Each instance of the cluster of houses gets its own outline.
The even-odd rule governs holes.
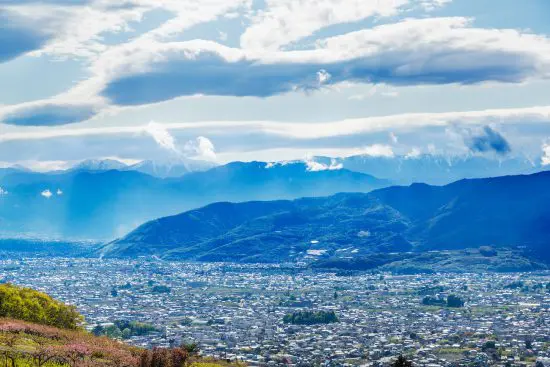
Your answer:
[[[109,325],[116,320],[133,320],[152,324],[160,331],[133,337],[127,342],[142,346],[168,346],[183,343],[198,343],[202,354],[230,360],[241,360],[252,366],[390,366],[398,355],[404,355],[417,366],[550,366],[550,273],[393,275],[376,273],[345,275],[328,272],[316,272],[301,266],[253,264],[245,265],[210,263],[205,264],[164,262],[156,260],[105,260],[92,259],[31,258],[0,261],[0,279],[39,289],[76,306],[85,316],[91,330],[96,325]],[[311,325],[294,325],[283,322],[284,315],[301,310],[335,311],[339,322]],[[443,300],[451,294],[461,298],[465,302],[463,307],[454,308],[440,305],[425,305],[422,301],[426,295]]]

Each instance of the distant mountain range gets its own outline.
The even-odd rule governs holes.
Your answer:
[[[47,173],[31,172],[14,168],[0,169],[0,235],[6,237],[24,234],[35,237],[57,237],[67,239],[110,239],[124,234],[146,221],[163,216],[170,215],[218,201],[230,201],[290,199],[306,196],[325,196],[340,192],[367,192],[377,188],[388,186],[389,182],[366,174],[342,170],[313,171],[303,162],[281,165],[270,165],[260,162],[243,163],[238,162],[216,167],[203,172],[190,172],[180,177],[161,178],[138,172],[136,167],[121,167],[118,163],[110,161],[95,162],[91,161],[66,171]],[[146,164],[137,168],[152,167]]]
[[[454,156],[446,156],[426,154],[420,154],[411,156],[379,157],[360,155],[345,158],[313,157],[312,161],[331,168],[339,167],[357,172],[367,173],[380,178],[388,179],[395,183],[406,185],[413,183],[426,183],[436,185],[442,185],[466,178],[481,178],[535,173],[547,169],[540,164],[540,159],[534,161],[524,157],[501,157],[497,159],[478,155]]]
[[[142,161],[134,164],[128,165],[120,161],[112,159],[94,160],[84,160],[68,170],[72,171],[95,171],[97,172],[113,170],[128,171],[134,171],[160,178],[171,178],[180,177],[188,173],[205,171],[216,166],[216,164],[212,162],[180,158],[172,161],[160,162],[149,160]]]
[[[293,161],[269,162],[265,165],[282,165],[298,163],[306,164],[311,171],[348,169],[347,170],[366,174],[391,181],[395,184],[407,185],[413,183],[426,183],[436,185],[442,185],[466,178],[479,178],[536,173],[548,169],[542,165],[540,157],[533,159],[515,156],[493,157],[480,155],[449,156],[426,154],[413,155],[409,154],[405,156],[381,156],[357,155],[344,158],[335,158],[319,156],[310,158],[306,160]],[[132,164],[128,164],[116,159],[92,159],[79,162],[66,171],[79,171],[102,172],[110,170],[135,171],[161,178],[173,178],[180,177],[189,173],[206,171],[218,165],[213,162],[182,158],[162,161],[146,160]],[[0,178],[8,172],[31,170],[19,165],[8,168],[0,169]],[[61,173],[57,171],[49,173]]]
[[[103,247],[100,255],[110,257],[134,257],[142,255],[154,255],[167,259],[211,261],[266,262],[297,261],[330,258],[351,259],[379,253],[424,252],[434,250],[452,250],[490,246],[497,248],[522,248],[550,261],[550,171],[536,174],[482,179],[463,180],[444,186],[432,186],[417,183],[407,187],[390,187],[365,194],[351,193],[322,198],[309,198],[287,201],[232,203],[217,203],[181,214],[152,221],[141,226],[126,236]],[[340,171],[323,171],[327,173]]]

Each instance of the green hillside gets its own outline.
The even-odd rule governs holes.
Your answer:
[[[98,337],[82,329],[84,318],[71,306],[67,306],[43,293],[27,288],[22,288],[9,284],[0,285],[0,365],[7,367],[90,367],[99,366],[126,367],[211,367],[236,366],[235,364],[203,358],[198,355],[198,350],[184,345],[174,348],[158,348],[148,350],[131,346],[104,336]]]

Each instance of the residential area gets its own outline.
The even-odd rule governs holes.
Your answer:
[[[398,355],[404,355],[417,366],[550,366],[550,273],[530,273],[441,274],[399,275],[384,273],[342,273],[313,271],[301,265],[183,263],[146,259],[128,260],[42,258],[22,258],[0,260],[0,280],[35,288],[76,306],[86,318],[88,329],[107,328],[117,320],[134,321],[151,325],[155,331],[142,335],[126,335],[127,341],[138,346],[166,346],[184,343],[197,343],[203,355],[246,362],[249,366],[388,366]],[[327,323],[296,324],[285,322],[285,315],[308,311],[334,313],[338,319]],[[463,302],[457,307],[450,307],[448,300],[451,295]]]

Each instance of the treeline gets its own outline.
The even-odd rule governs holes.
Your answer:
[[[158,332],[161,330],[150,324],[134,321],[118,320],[114,321],[113,325],[105,326],[99,325],[95,326],[92,332],[97,336],[107,336],[111,338],[124,339],[128,339],[134,336],[143,336],[151,333]]]
[[[300,311],[291,313],[285,315],[282,322],[289,324],[301,325],[305,325],[324,324],[335,323],[339,321],[337,316],[334,311]]]
[[[524,281],[518,280],[507,284],[502,288],[507,289],[519,289],[524,292],[527,292],[531,290],[536,292],[537,291],[546,289],[546,290],[550,292],[550,282],[549,282],[545,285],[542,283],[527,284]]]
[[[438,298],[431,296],[427,296],[423,298],[422,303],[424,305],[445,307],[458,308],[463,307],[465,303],[461,298],[455,295],[451,294],[446,299],[442,298]]]
[[[77,312],[75,307],[64,304],[56,300],[45,294],[29,288],[23,288],[10,284],[0,284],[0,317],[16,319],[44,325],[52,326],[64,329],[77,329],[81,328],[84,318]]]

